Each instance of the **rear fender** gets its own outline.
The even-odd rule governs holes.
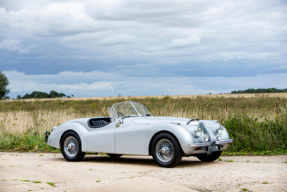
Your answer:
[[[72,131],[76,133],[77,133],[81,140],[82,151],[86,151],[86,138],[85,140],[86,135],[90,132],[81,124],[72,122],[74,123],[62,124],[64,125],[60,126],[51,133],[48,139],[48,145],[59,149],[60,147],[60,143],[63,135],[67,132]]]

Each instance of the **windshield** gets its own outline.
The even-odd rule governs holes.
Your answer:
[[[146,115],[151,116],[151,114],[148,110],[143,104],[136,102],[131,101],[131,102],[134,106],[139,114],[140,115]]]
[[[112,107],[109,107],[108,110],[109,117],[112,119],[116,118],[116,115]]]
[[[143,104],[137,102],[129,101],[125,101],[127,102],[118,103],[113,105],[114,110],[116,114],[118,117],[125,116],[151,116],[150,112],[147,109]]]

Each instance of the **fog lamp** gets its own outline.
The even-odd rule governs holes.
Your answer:
[[[208,142],[209,141],[209,137],[208,134],[205,134],[204,137],[205,142]]]

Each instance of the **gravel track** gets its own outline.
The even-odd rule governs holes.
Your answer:
[[[118,159],[113,159],[107,156],[91,155],[87,155],[82,162],[66,162],[60,153],[14,153],[0,152],[0,191],[26,191],[30,190],[37,191],[121,191],[207,191],[241,191],[246,188],[249,191],[287,191],[287,155],[277,156],[225,156],[221,157],[222,161],[217,161],[210,163],[206,163],[200,162],[196,157],[184,157],[180,165],[174,168],[162,168],[156,165],[150,156],[124,156]],[[52,186],[46,183],[51,181],[56,186]],[[42,183],[32,183],[39,180]]]

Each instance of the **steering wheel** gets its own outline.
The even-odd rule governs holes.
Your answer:
[[[124,116],[121,112],[117,112],[117,116],[119,117]]]

